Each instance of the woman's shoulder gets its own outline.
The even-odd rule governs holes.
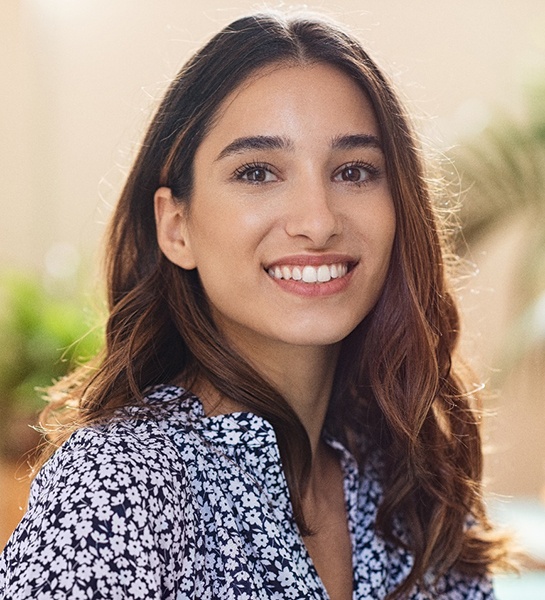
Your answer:
[[[183,475],[184,467],[177,444],[173,440],[173,431],[182,432],[189,429],[192,418],[193,400],[179,388],[162,387],[149,391],[141,405],[122,409],[109,421],[79,428],[59,447],[37,475],[31,490],[31,499],[37,490],[55,489],[57,494],[60,482],[65,487],[71,483],[80,487],[97,487],[99,481],[107,481],[113,477],[139,487],[147,486],[151,478],[173,481]]]
[[[89,588],[90,582],[105,589],[105,593],[96,597],[115,597],[107,591],[113,585],[119,592],[116,597],[144,597],[135,593],[131,595],[129,588],[152,585],[139,579],[142,568],[161,574],[153,584],[171,586],[172,574],[176,569],[193,522],[195,506],[184,463],[168,432],[168,427],[174,427],[160,411],[154,410],[152,404],[159,401],[158,396],[150,400],[149,407],[137,410],[129,409],[110,422],[79,429],[62,445],[40,471],[33,482],[28,510],[9,542],[0,560],[0,594],[4,585],[16,598],[38,597],[33,594],[38,589],[61,589],[70,595]],[[176,423],[182,423],[191,406],[175,408],[172,396],[172,415]],[[130,580],[125,581],[120,570],[121,563]],[[149,596],[159,597],[160,591],[155,589]]]

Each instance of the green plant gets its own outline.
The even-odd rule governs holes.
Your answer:
[[[495,115],[483,132],[454,149],[450,156],[460,177],[464,198],[461,209],[461,245],[466,244],[470,249],[493,232],[517,223],[525,232],[516,256],[514,256],[516,279],[511,282],[513,290],[512,322],[501,359],[504,369],[517,363],[531,352],[545,350],[545,80],[528,87],[526,116],[518,119],[504,113]]]
[[[50,385],[77,364],[84,362],[96,354],[102,342],[102,333],[98,327],[91,328],[91,320],[85,317],[83,303],[76,293],[56,292],[36,275],[13,273],[0,274],[0,454],[13,454],[13,444],[17,445],[13,430],[14,423],[22,415],[26,422],[44,406],[40,390]]]

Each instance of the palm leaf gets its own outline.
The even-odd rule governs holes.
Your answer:
[[[545,103],[539,107],[533,106],[533,117],[521,122],[505,114],[497,115],[481,134],[459,146],[451,152],[450,157],[459,175],[464,196],[460,211],[461,230],[460,249],[464,244],[470,249],[493,232],[497,231],[515,221],[524,225],[525,235],[515,259],[515,276],[511,282],[513,301],[513,318],[508,334],[508,343],[503,344],[505,351],[501,363],[514,365],[531,351],[537,348],[545,349],[545,327],[541,326],[545,320]]]

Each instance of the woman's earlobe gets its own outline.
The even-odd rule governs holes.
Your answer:
[[[196,263],[192,252],[187,224],[187,216],[185,206],[175,200],[170,189],[166,187],[161,187],[154,193],[154,204],[157,238],[160,249],[171,262],[187,270],[196,268]]]

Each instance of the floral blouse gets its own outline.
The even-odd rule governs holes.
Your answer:
[[[41,470],[32,485],[28,510],[0,557],[0,598],[23,600],[105,599],[240,600],[328,599],[328,595],[308,554],[293,517],[273,426],[255,414],[243,413],[206,417],[199,399],[174,386],[158,386],[147,397],[154,417],[143,418],[137,410],[107,425],[84,428],[74,433]],[[339,455],[344,475],[344,490],[353,555],[353,599],[380,600],[409,574],[412,558],[408,552],[383,540],[373,528],[382,493],[378,465],[370,461],[360,473],[353,457],[338,441],[327,440]],[[432,592],[414,588],[410,599],[492,600],[494,596],[489,579],[468,578],[451,571]]]

